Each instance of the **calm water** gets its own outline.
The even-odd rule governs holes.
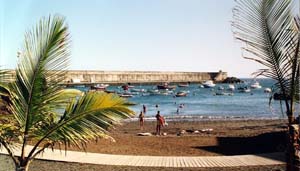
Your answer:
[[[189,94],[185,97],[174,97],[174,94],[166,95],[144,95],[140,94],[128,99],[128,100],[136,103],[137,105],[130,107],[138,114],[142,109],[142,105],[146,105],[147,111],[145,116],[151,117],[155,115],[157,110],[160,110],[163,115],[176,117],[187,116],[194,116],[207,118],[212,117],[220,118],[227,117],[240,118],[238,117],[247,118],[280,118],[284,115],[281,112],[279,102],[273,100],[271,109],[269,105],[269,93],[264,93],[264,89],[268,87],[270,88],[274,82],[269,79],[256,79],[262,87],[261,89],[252,89],[250,93],[239,93],[237,89],[242,84],[235,84],[236,89],[233,93],[233,96],[222,96],[214,95],[214,92],[218,91],[216,87],[223,86],[225,89],[228,88],[228,84],[217,84],[214,90],[207,88],[200,88],[198,84],[192,84],[186,88],[176,88],[175,92],[182,90],[189,91]],[[148,86],[141,85],[134,88],[143,89],[153,89],[157,85]],[[121,88],[116,86],[109,86],[107,90],[116,90],[121,91]],[[243,79],[249,86],[253,80],[251,79]],[[179,114],[177,114],[177,109],[180,104],[184,104],[184,107],[179,110]],[[155,107],[157,103],[158,108]]]

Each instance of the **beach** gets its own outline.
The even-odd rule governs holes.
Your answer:
[[[152,121],[146,121],[144,131],[140,130],[138,121],[125,122],[113,129],[110,134],[115,139],[115,143],[108,139],[100,139],[96,142],[92,142],[86,145],[86,152],[113,154],[139,155],[162,156],[214,156],[231,155],[254,154],[277,152],[282,152],[285,150],[286,130],[286,120],[215,120],[193,121],[169,121],[167,126],[162,128],[162,132],[168,134],[164,136],[138,136],[137,134],[143,132],[149,132],[155,135],[155,130],[156,122]],[[67,171],[92,170],[99,170],[103,169],[110,170],[163,170],[167,171],[172,170],[215,170],[211,168],[164,168],[142,167],[116,166],[110,166],[86,164],[35,160],[31,166],[32,170],[46,170],[50,165],[55,170]],[[277,168],[281,169],[285,166],[250,166],[242,170],[269,170],[272,168]],[[220,168],[217,170],[239,170],[242,168]],[[2,162],[7,163],[11,160],[2,156]],[[67,150],[79,150],[75,147],[71,147]],[[209,129],[211,131],[204,131]],[[198,134],[196,130],[200,131]]]
[[[162,132],[168,134],[165,136],[155,136],[155,130],[156,122],[153,121],[145,122],[145,126],[144,130],[140,130],[138,122],[126,122],[112,130],[110,135],[115,139],[115,143],[107,139],[101,139],[96,142],[92,142],[86,145],[86,151],[90,152],[114,154],[146,155],[157,156],[208,156],[227,155],[250,154],[284,151],[286,124],[285,120],[218,120],[210,121],[206,121],[176,121],[168,122],[168,126],[162,127]],[[142,132],[148,132],[153,134],[153,136],[138,136],[137,134]],[[196,129],[200,133],[193,133]],[[71,148],[71,150],[75,150],[75,148]]]

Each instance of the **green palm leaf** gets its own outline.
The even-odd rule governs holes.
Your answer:
[[[246,55],[245,58],[255,61],[266,67],[266,68],[258,71],[256,75],[262,75],[273,79],[277,81],[275,85],[276,89],[281,92],[284,96],[289,97],[287,96],[293,97],[292,100],[296,100],[295,94],[298,86],[298,72],[299,58],[297,50],[299,45],[298,30],[295,29],[295,23],[293,17],[292,8],[293,4],[291,0],[238,0],[236,8],[233,10],[234,14],[233,31],[236,38],[244,43],[243,49]],[[293,108],[293,102],[284,101],[289,114]]]
[[[74,145],[79,147],[93,139],[103,137],[110,138],[107,131],[123,119],[133,116],[134,112],[127,107],[133,104],[115,95],[103,93],[93,92],[84,93],[78,90],[66,89],[61,84],[65,77],[65,74],[69,59],[69,37],[68,28],[65,23],[63,18],[59,16],[53,16],[55,17],[43,18],[33,30],[26,33],[24,45],[15,73],[15,80],[8,83],[1,80],[6,75],[0,70],[0,97],[6,97],[8,102],[7,107],[9,111],[9,115],[0,114],[0,147],[6,148],[18,168],[27,166],[34,157],[48,147],[52,147],[56,144]],[[12,149],[16,142],[22,143],[22,152],[20,158],[15,158]],[[36,142],[33,148],[25,158],[25,147],[29,141]],[[42,145],[41,149],[37,150]]]

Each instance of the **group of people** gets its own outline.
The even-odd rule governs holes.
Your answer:
[[[156,116],[155,115],[156,121],[156,135],[161,135],[161,127],[165,126],[166,123],[164,117],[161,115],[159,110],[158,109]],[[146,111],[146,107],[147,106],[143,105],[143,109],[140,113],[139,115],[140,129],[142,130],[144,129],[145,115]],[[158,106],[159,105],[156,105],[156,109]]]

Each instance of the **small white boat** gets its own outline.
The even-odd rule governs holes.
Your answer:
[[[260,82],[255,81],[254,83],[249,86],[253,89],[259,89],[263,87],[258,83]]]
[[[221,92],[217,92],[213,95],[222,96],[220,95],[229,96],[233,96],[234,94],[233,93]]]
[[[179,91],[181,92],[177,92],[175,96],[178,97],[183,97],[187,96],[188,92],[184,91]]]
[[[181,83],[183,84],[178,84],[178,87],[189,87],[189,84],[187,83]]]
[[[224,90],[224,87],[223,86],[219,86],[218,89],[219,90]]]
[[[204,88],[203,84],[200,84],[199,86],[200,88]]]
[[[110,85],[106,84],[97,84],[93,86],[91,86],[92,91],[93,90],[98,90],[102,91],[106,90],[106,88]]]
[[[119,95],[120,97],[127,98],[133,97],[134,96],[130,93],[125,92],[125,93]]]
[[[229,84],[228,86],[228,90],[233,91],[235,90],[235,86],[233,84]]]
[[[271,93],[272,92],[271,88],[265,88],[264,91],[266,93]]]
[[[204,88],[211,88],[215,87],[216,83],[215,85],[212,80],[209,80],[203,83]]]
[[[132,92],[145,92],[145,89],[141,89],[133,88],[129,90]]]
[[[245,87],[243,88],[239,88],[239,92],[242,93],[247,93],[251,92],[251,89],[247,88],[249,87]]]

